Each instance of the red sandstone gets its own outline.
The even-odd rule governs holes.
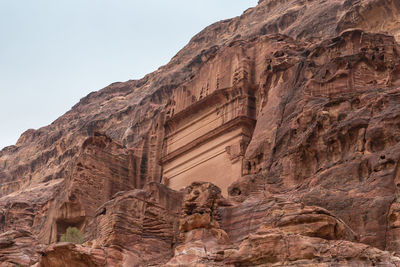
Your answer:
[[[113,84],[84,98],[68,112],[50,125],[37,130],[27,130],[16,144],[0,151],[0,266],[321,266],[400,266],[400,173],[399,169],[400,149],[400,3],[396,0],[351,1],[347,0],[264,0],[238,17],[213,24],[197,35],[167,65],[139,80]],[[70,226],[78,227],[84,235],[85,244],[58,243],[60,236]]]

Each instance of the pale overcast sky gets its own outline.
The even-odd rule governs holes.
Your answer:
[[[92,91],[96,91],[113,82],[140,78],[165,64],[197,33],[207,26],[217,21],[240,15],[245,10],[256,5],[258,0],[87,0],[0,0],[0,148],[15,143],[21,133],[30,128],[36,129],[49,124],[67,111],[83,97]]]

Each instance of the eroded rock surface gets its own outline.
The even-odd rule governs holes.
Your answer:
[[[197,35],[166,65],[140,80],[113,84],[84,98],[68,112],[50,125],[37,130],[27,130],[15,144],[0,151],[0,258],[2,266],[24,265],[49,266],[272,266],[399,266],[400,240],[399,160],[400,156],[400,45],[400,3],[396,0],[372,0],[360,1],[338,0],[264,0],[238,17],[213,24]],[[170,148],[175,129],[166,129],[166,123],[194,105],[201,111],[201,100],[219,93],[221,102],[213,110],[227,137],[220,144],[234,137],[229,131],[230,106],[224,104],[224,89],[238,96],[244,93],[251,103],[232,102],[231,106],[240,111],[246,106],[246,116],[255,121],[239,141],[218,149],[218,155],[229,155],[228,164],[217,171],[206,169],[204,180],[212,183],[180,181],[179,186],[188,186],[180,191],[169,190],[162,158]],[[76,227],[84,234],[85,244],[56,243],[68,226]],[[234,172],[241,177],[228,187],[232,177],[224,177],[224,168],[229,168],[229,162],[239,162],[240,169]],[[201,146],[210,135],[204,134],[204,140],[185,140],[186,150],[191,151],[193,142]],[[209,116],[200,112],[196,119],[199,125],[207,125]],[[200,149],[196,156],[200,162],[214,159],[214,154],[204,159]],[[213,128],[215,139],[221,134]],[[186,171],[181,165],[177,170]],[[180,159],[182,164],[190,160]]]
[[[34,264],[39,261],[40,257],[40,250],[46,246],[40,244],[39,242],[30,232],[22,230],[11,230],[0,234],[0,267],[29,266]]]

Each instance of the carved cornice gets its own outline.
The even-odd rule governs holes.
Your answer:
[[[247,132],[251,133],[255,125],[256,120],[245,116],[239,116],[235,118],[224,124],[201,136],[195,139],[191,142],[187,144],[168,154],[161,158],[160,163],[163,164],[169,162],[177,157],[194,149],[210,140],[215,138],[234,129],[240,128],[241,127],[250,130]],[[247,135],[251,135],[244,132],[243,136],[251,137]]]

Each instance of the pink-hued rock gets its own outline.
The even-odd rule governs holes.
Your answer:
[[[400,158],[400,3],[396,0],[261,0],[256,7],[246,10],[241,16],[213,24],[198,34],[166,65],[140,80],[116,83],[85,97],[67,113],[48,126],[24,132],[17,144],[0,150],[0,266],[9,266],[184,266],[399,266],[400,236],[399,162]],[[56,243],[70,225],[83,232],[85,244]],[[173,177],[164,176],[167,167],[182,173],[196,167],[197,181],[182,179],[167,187]],[[200,133],[190,135],[184,129],[198,129],[208,127]],[[165,165],[172,158],[176,166]],[[233,182],[232,172],[240,178]],[[175,145],[179,136],[182,146]]]
[[[11,230],[0,234],[0,267],[19,266],[29,266],[34,264],[38,262],[40,258],[40,250],[46,246],[40,244],[38,241],[30,232],[22,230]]]

